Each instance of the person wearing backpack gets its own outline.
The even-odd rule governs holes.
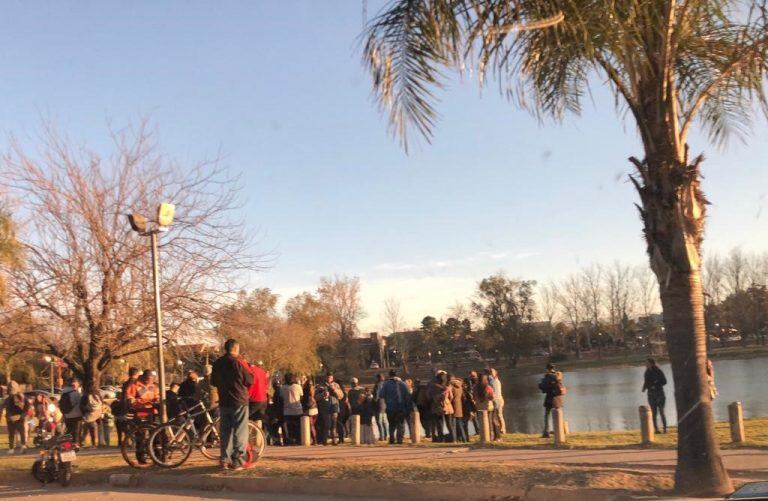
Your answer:
[[[15,454],[17,447],[19,454],[23,453],[26,447],[26,440],[27,436],[26,431],[25,418],[27,411],[27,404],[23,394],[16,384],[15,388],[10,384],[11,392],[3,403],[3,409],[5,413],[8,433],[9,447],[8,454]]]
[[[65,386],[62,390],[62,394],[59,403],[60,409],[64,417],[65,425],[67,434],[71,435],[76,444],[79,444],[81,439],[81,432],[83,416],[81,408],[82,390],[81,383],[77,378],[73,378],[70,382],[69,386]]]
[[[544,405],[545,410],[544,429],[542,434],[542,438],[549,438],[550,434],[549,429],[549,419],[552,409],[563,407],[563,402],[566,389],[563,380],[562,372],[558,371],[553,364],[548,363],[546,367],[546,372],[539,384],[540,391],[545,394]]]
[[[91,449],[96,449],[99,445],[99,434],[100,420],[103,414],[103,401],[96,387],[83,396],[80,401],[82,417],[82,437],[81,444],[84,444],[86,437],[90,436],[91,445]]]
[[[652,411],[653,421],[655,432],[659,434],[659,429],[657,423],[657,415],[660,414],[664,432],[667,433],[667,422],[664,410],[666,399],[664,388],[667,382],[664,372],[657,366],[655,359],[649,357],[646,364],[647,368],[644,375],[644,384],[641,392],[647,391],[647,397],[649,405]]]

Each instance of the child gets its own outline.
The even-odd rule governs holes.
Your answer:
[[[369,388],[365,390],[362,396],[363,400],[360,411],[361,427],[361,443],[367,445],[373,445],[375,442],[372,423],[373,417],[377,412],[377,406],[373,399],[373,396]]]

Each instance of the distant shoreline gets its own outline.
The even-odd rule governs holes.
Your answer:
[[[633,353],[627,356],[614,356],[601,359],[593,358],[579,360],[574,358],[562,362],[556,363],[557,367],[564,371],[574,371],[586,369],[617,367],[629,367],[642,366],[650,355]],[[768,346],[749,346],[742,347],[714,348],[710,354],[711,360],[732,360],[768,357]],[[539,374],[543,372],[547,360],[543,358],[539,361],[529,360],[522,362],[515,368],[498,369],[502,372],[512,375],[521,376]],[[660,363],[668,362],[669,358],[665,355],[653,356]]]

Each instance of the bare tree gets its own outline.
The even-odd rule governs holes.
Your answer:
[[[724,290],[724,275],[722,259],[716,254],[712,254],[704,260],[703,264],[702,275],[703,286],[705,298],[709,298],[708,304],[719,304],[723,298]]]
[[[575,347],[577,358],[581,358],[580,334],[581,324],[585,316],[584,303],[585,305],[582,280],[581,275],[571,275],[561,283],[557,290],[557,301],[562,308],[570,324],[575,337]]]
[[[610,322],[613,330],[613,335],[617,337],[620,336],[624,341],[626,336],[625,327],[625,322],[630,314],[634,297],[632,294],[632,270],[630,266],[622,264],[616,260],[612,267],[607,268],[605,276],[605,285]]]
[[[359,333],[357,322],[366,316],[362,307],[360,297],[360,282],[358,277],[351,278],[339,275],[331,277],[322,277],[317,292],[318,298],[325,306],[330,315],[330,326],[331,332],[336,341],[336,355],[342,357],[345,370],[357,369],[359,364],[358,356],[353,340]]]
[[[384,329],[387,334],[393,334],[398,332],[403,329],[404,321],[400,312],[400,301],[393,297],[389,297],[384,302],[384,311],[383,313]]]
[[[727,257],[723,265],[724,279],[729,293],[741,292],[746,289],[749,272],[749,264],[748,260],[739,247],[733,249]]]
[[[553,352],[553,339],[554,329],[553,322],[559,311],[559,304],[557,300],[558,292],[556,283],[551,282],[544,284],[537,285],[537,293],[538,297],[537,304],[540,318],[547,322],[548,350],[551,355]]]
[[[37,321],[48,327],[41,335],[39,348],[63,359],[89,389],[99,384],[100,374],[113,360],[153,347],[153,315],[148,240],[132,233],[124,214],[135,211],[150,216],[161,201],[171,201],[177,205],[177,218],[172,228],[162,239],[162,302],[167,339],[207,332],[220,302],[233,291],[244,272],[259,269],[259,261],[250,254],[251,246],[233,212],[239,206],[237,184],[216,161],[183,166],[170,161],[160,152],[145,122],[136,129],[112,134],[113,152],[108,157],[71,143],[51,126],[44,127],[36,153],[29,153],[18,141],[12,140],[10,149],[0,157],[0,167],[6,188],[19,202],[25,219],[20,237],[25,256],[25,265],[12,273],[12,293],[17,304],[30,310]]]
[[[642,314],[647,317],[660,310],[658,284],[652,271],[647,265],[640,265],[635,270],[635,274],[634,278],[636,291],[635,296],[637,297],[639,308]]]
[[[591,328],[587,330],[587,344],[591,350],[592,344],[591,332],[598,334],[600,327],[599,321],[603,308],[603,302],[604,296],[602,287],[603,285],[603,270],[600,265],[594,264],[581,270],[581,284],[583,289],[582,298],[584,305],[585,314],[589,319],[591,323]],[[601,343],[599,354],[602,356]]]

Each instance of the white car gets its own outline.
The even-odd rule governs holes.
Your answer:
[[[378,369],[380,368],[379,364],[375,361],[372,361],[369,368],[372,369]]]

